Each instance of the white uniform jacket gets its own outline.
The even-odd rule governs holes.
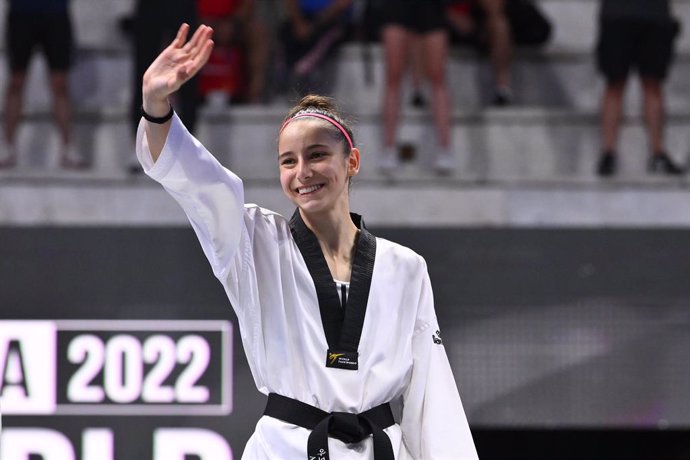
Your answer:
[[[182,206],[194,229],[216,277],[220,280],[237,315],[242,340],[257,388],[264,394],[272,392],[296,399],[327,411],[360,413],[380,404],[401,398],[403,405],[401,422],[384,430],[391,440],[396,459],[439,460],[468,460],[478,458],[444,347],[440,342],[430,282],[424,259],[408,248],[377,237],[375,259],[365,318],[359,345],[359,367],[357,371],[327,368],[325,364],[328,346],[321,320],[315,285],[290,230],[289,220],[280,215],[252,204],[244,204],[243,182],[218,162],[186,129],[175,115],[164,149],[156,162],[152,161],[142,123],[137,136],[137,155],[146,173],[161,184]],[[246,446],[242,459],[305,460],[309,430],[263,415]],[[348,445],[332,437],[328,440],[331,460],[373,459],[372,441],[370,437],[361,443]]]

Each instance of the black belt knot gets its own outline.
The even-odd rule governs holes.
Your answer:
[[[346,443],[356,443],[361,441],[372,434],[370,427],[366,425],[366,421],[360,415],[343,412],[332,412],[328,418],[328,426],[327,430],[329,436],[336,438]]]
[[[395,424],[390,405],[386,403],[359,414],[340,412],[329,413],[303,402],[277,394],[270,393],[264,414],[311,430],[313,430],[308,439],[307,454],[307,460],[329,460],[328,441],[329,436],[338,439],[347,444],[360,442],[373,434],[374,454],[376,460],[395,460],[390,440],[383,429]]]

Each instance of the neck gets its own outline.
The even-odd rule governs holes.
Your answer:
[[[310,215],[300,211],[302,218],[309,229],[314,233],[324,250],[329,252],[340,252],[344,248],[348,253],[353,245],[357,229],[350,216],[349,211],[334,212],[323,215]]]
[[[302,217],[306,225],[313,232],[320,244],[322,251],[331,271],[332,276],[337,279],[344,281],[349,281],[354,247],[358,230],[351,218],[348,212],[335,213],[327,216],[321,216],[307,215],[300,211]]]

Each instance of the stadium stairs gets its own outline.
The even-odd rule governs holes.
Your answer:
[[[414,147],[415,155],[394,177],[384,177],[376,171],[376,155],[380,148],[381,128],[380,108],[383,85],[383,54],[380,45],[347,44],[340,54],[332,93],[356,122],[357,141],[363,152],[363,170],[353,187],[353,207],[367,216],[370,224],[436,226],[682,226],[690,225],[690,197],[687,178],[650,176],[646,171],[648,152],[637,81],[631,81],[626,96],[626,115],[620,143],[620,171],[614,178],[602,180],[593,173],[599,153],[598,106],[603,84],[594,67],[593,48],[596,35],[597,0],[538,0],[554,25],[554,34],[548,45],[540,49],[517,49],[514,67],[515,103],[506,109],[489,107],[491,73],[486,59],[465,48],[453,49],[448,74],[454,105],[452,137],[458,168],[456,174],[439,178],[429,167],[436,147],[429,110],[403,106],[399,140]],[[42,58],[34,60],[25,97],[26,116],[19,132],[20,165],[14,170],[0,172],[0,225],[184,225],[184,216],[156,185],[145,177],[129,175],[126,168],[134,153],[127,115],[130,92],[131,59],[129,44],[118,28],[118,18],[131,12],[131,1],[72,0],[79,45],[72,79],[77,147],[94,162],[89,171],[63,171],[56,165],[57,137],[50,118],[50,95],[45,83],[46,67]],[[217,157],[245,180],[248,200],[290,214],[292,206],[283,198],[278,185],[275,146],[276,131],[289,103],[280,95],[266,106],[203,106],[197,135]],[[670,154],[682,163],[690,163],[690,34],[685,32],[677,43],[678,54],[667,87],[667,143]],[[678,0],[674,9],[686,28],[690,21],[690,0]],[[0,85],[4,86],[7,76],[5,67],[0,72]],[[409,87],[403,100],[409,102]]]

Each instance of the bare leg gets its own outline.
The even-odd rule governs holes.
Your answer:
[[[607,81],[606,86],[602,100],[600,119],[603,152],[599,159],[597,167],[597,175],[604,177],[611,176],[616,172],[617,166],[617,161],[615,153],[618,139],[623,108],[623,99],[626,82],[625,78],[613,81]]]
[[[644,115],[651,152],[657,154],[665,151],[664,147],[663,134],[664,128],[665,106],[661,81],[657,79],[649,77],[642,77],[641,82],[643,91],[644,111]]]
[[[264,24],[256,19],[252,19],[247,25],[246,30],[247,51],[249,64],[249,73],[248,102],[253,103],[261,103],[265,86],[266,73],[269,57],[269,34]]]
[[[612,152],[616,150],[618,140],[623,108],[623,99],[626,83],[626,79],[607,82],[602,102],[601,111],[601,119],[602,149],[606,152]]]
[[[423,57],[424,50],[422,41],[418,39],[413,39],[410,44],[410,61],[411,77],[413,92],[413,105],[419,106],[423,106],[422,92],[422,88],[424,77],[424,55]]]
[[[63,145],[67,145],[71,144],[71,104],[69,99],[68,78],[67,72],[63,71],[51,72],[50,79],[51,87],[53,95],[53,110],[55,119]]]
[[[451,105],[446,78],[446,65],[448,54],[448,38],[445,31],[436,31],[428,34],[423,37],[423,46],[426,72],[431,84],[432,92],[432,106],[433,116],[436,127],[439,144],[446,151],[450,146],[450,125]]]
[[[509,88],[511,85],[511,78],[510,69],[512,61],[512,45],[510,25],[505,14],[505,0],[479,0],[481,7],[485,11],[489,36],[490,57],[494,71],[496,87]]]
[[[393,147],[396,141],[397,127],[399,119],[400,105],[400,96],[402,81],[409,52],[410,34],[403,27],[396,25],[387,25],[383,30],[383,37],[385,52],[386,76],[386,83],[384,93],[383,111],[384,121],[384,147]]]
[[[669,175],[682,175],[685,171],[685,167],[675,163],[665,150],[664,137],[665,106],[662,85],[662,81],[657,78],[649,77],[641,77],[641,82],[643,91],[644,109],[644,115],[650,147],[652,154],[649,164],[649,171],[653,173],[661,173]]]
[[[72,114],[70,96],[68,82],[68,73],[65,71],[53,71],[50,76],[50,80],[53,97],[53,110],[56,124],[61,138],[60,157],[61,165],[66,168],[83,168],[89,166],[84,158],[78,155],[72,142]]]

